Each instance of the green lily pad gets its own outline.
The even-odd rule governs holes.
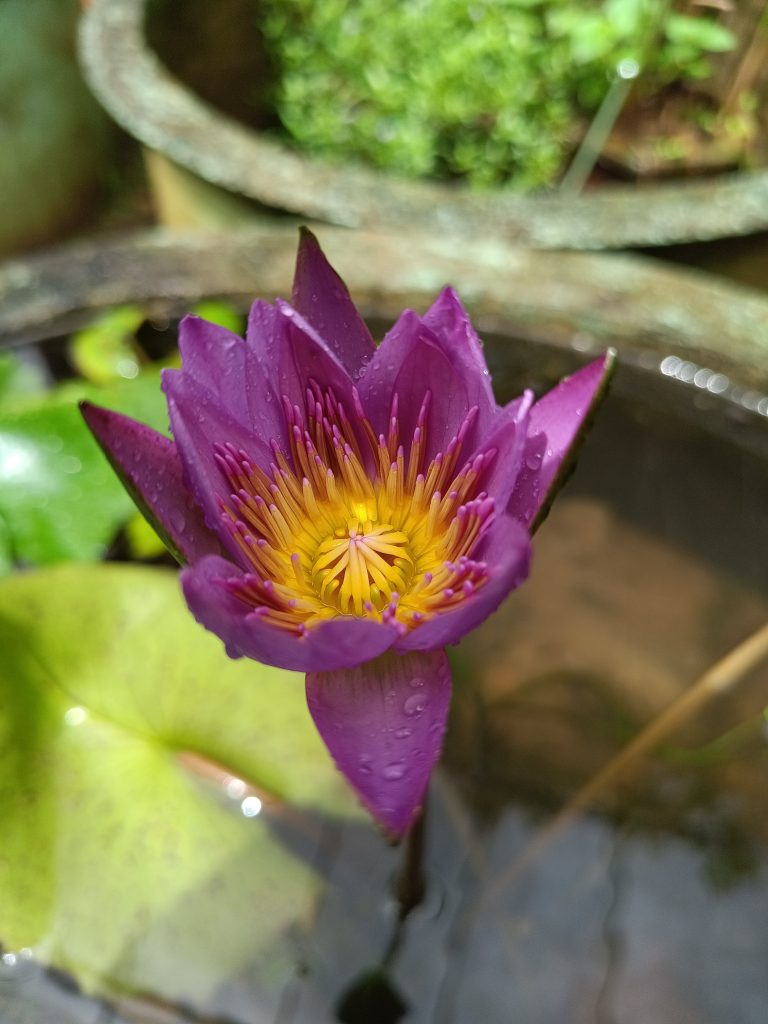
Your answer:
[[[4,404],[0,409],[0,519],[4,522],[8,543],[16,559],[24,563],[44,564],[65,560],[87,560],[101,557],[121,525],[133,514],[135,508],[81,419],[76,403],[83,398],[116,409],[162,430],[167,426],[167,412],[156,369],[131,380],[103,386],[75,383],[64,385],[42,397]]]
[[[47,962],[72,970],[85,988],[142,990],[202,1007],[225,984],[245,972],[268,1002],[283,985],[291,967],[290,928],[309,913],[320,884],[308,862],[289,852],[278,837],[288,803],[346,815],[357,813],[309,719],[301,677],[246,661],[228,661],[218,640],[199,627],[185,608],[174,572],[134,566],[68,565],[7,577],[0,585],[0,777],[0,944],[8,948],[30,947]],[[225,768],[229,792],[189,771],[191,757]],[[242,805],[243,782],[232,790],[232,781],[243,780],[258,789],[265,809],[260,815],[258,798]]]

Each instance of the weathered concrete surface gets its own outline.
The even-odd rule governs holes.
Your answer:
[[[394,178],[354,164],[334,165],[305,157],[285,145],[250,130],[201,101],[169,73],[145,44],[142,28],[147,0],[91,0],[82,22],[81,55],[84,72],[94,92],[114,118],[141,142],[214,184],[276,208],[346,226],[382,230],[425,230],[493,237],[541,248],[598,249],[702,240],[750,233],[768,227],[768,171],[734,174],[701,181],[643,187],[610,186],[574,199],[551,194],[520,196],[499,191],[479,196],[458,187]]]
[[[320,226],[320,240],[366,315],[392,321],[406,305],[423,311],[446,283],[456,286],[484,334],[498,333],[589,350],[616,344],[624,358],[648,362],[675,355],[728,375],[742,385],[763,389],[768,381],[768,297],[714,278],[636,257],[583,253],[551,253],[521,249],[498,241],[454,240],[414,234],[407,238]],[[184,313],[194,301],[206,296],[228,297],[240,302],[289,294],[297,239],[296,225],[278,222],[221,234],[199,233],[182,235],[154,230],[111,241],[82,242],[0,265],[0,345],[7,346],[62,334],[89,321],[95,312],[115,304],[138,301],[165,313]]]

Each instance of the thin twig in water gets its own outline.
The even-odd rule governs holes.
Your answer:
[[[735,686],[753,669],[768,658],[768,624],[759,629],[712,666],[689,688],[658,715],[615,757],[589,780],[566,804],[553,820],[540,831],[523,850],[519,858],[486,889],[481,901],[487,905],[497,903],[505,889],[517,882],[520,878],[563,831],[588,808],[593,805],[599,794],[638,764],[641,758],[664,740],[679,726],[688,720],[712,698],[725,693]]]

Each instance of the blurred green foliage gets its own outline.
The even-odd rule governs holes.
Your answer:
[[[376,0],[263,0],[263,29],[280,70],[276,102],[284,126],[302,148],[330,157],[360,157],[376,166],[411,176],[461,177],[476,189],[504,184],[519,189],[542,187],[556,179],[585,122],[599,105],[621,61],[632,60],[641,66],[645,87],[655,90],[675,80],[702,77],[708,73],[707,52],[727,50],[735,43],[732,35],[710,17],[669,13],[669,0],[596,0],[577,5],[568,0],[407,0],[386,6]]]
[[[104,312],[70,338],[66,347],[70,365],[80,376],[56,383],[41,352],[33,347],[20,353],[0,353],[0,576],[11,571],[14,564],[41,565],[67,560],[101,559],[123,527],[129,555],[136,559],[155,559],[164,553],[163,544],[141,517],[81,419],[77,403],[84,399],[130,415],[163,432],[169,419],[159,377],[161,366],[174,365],[179,358],[175,345],[164,359],[152,361],[141,343],[147,313],[138,305],[125,305]],[[196,306],[193,312],[239,333],[244,327],[243,317],[229,304],[222,301],[207,301]]]
[[[75,367],[85,379],[99,383],[104,383],[122,378],[133,379],[139,374],[139,367],[135,335],[145,318],[143,310],[139,306],[128,305],[118,307],[103,314],[90,326],[76,333],[71,340],[70,349],[71,358]]]

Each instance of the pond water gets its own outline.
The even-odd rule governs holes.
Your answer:
[[[427,897],[399,929],[391,890],[399,859],[370,825],[265,810],[252,825],[270,831],[326,880],[281,939],[283,970],[265,974],[256,962],[233,971],[222,963],[220,985],[185,1011],[147,998],[120,997],[109,1006],[87,999],[21,956],[0,961],[1,1024],[160,1024],[181,1021],[238,1024],[322,1024],[338,1017],[363,1024],[401,1020],[414,1024],[764,1024],[768,1002],[768,821],[765,814],[768,749],[762,711],[768,703],[768,664],[758,665],[706,705],[598,796],[590,810],[555,834],[542,833],[566,802],[641,729],[723,655],[768,621],[764,513],[768,505],[768,425],[764,416],[692,383],[627,365],[621,367],[572,478],[536,538],[532,579],[455,651],[455,697],[442,767],[433,784],[427,824]],[[508,398],[526,382],[542,386],[575,367],[576,354],[498,338],[487,347],[499,397]],[[217,957],[200,936],[201,956]],[[259,907],[242,908],[258,923]]]

